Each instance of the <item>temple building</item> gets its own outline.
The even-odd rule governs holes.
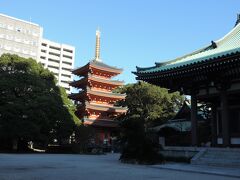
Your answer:
[[[100,58],[100,32],[96,30],[96,43],[95,58],[85,65],[72,71],[72,73],[81,78],[78,80],[70,83],[71,86],[78,89],[80,91],[77,93],[73,93],[68,97],[78,103],[77,110],[75,114],[83,121],[85,125],[89,125],[95,128],[96,134],[95,143],[101,145],[103,144],[108,145],[111,143],[111,139],[116,131],[119,124],[113,119],[116,117],[126,112],[127,109],[124,107],[119,107],[114,105],[116,101],[122,100],[125,98],[125,94],[114,93],[113,90],[120,86],[121,86],[125,83],[122,81],[114,80],[110,79],[123,72],[121,69],[104,64]]]
[[[155,85],[167,88],[171,92],[178,91],[183,94],[191,96],[191,139],[192,146],[199,146],[197,111],[198,113],[197,104],[199,103],[208,105],[211,111],[211,146],[231,147],[240,146],[240,15],[238,15],[237,21],[233,29],[222,38],[216,41],[212,41],[209,45],[191,53],[167,62],[155,63],[155,66],[147,68],[141,68],[137,67],[137,71],[133,73],[138,77],[136,79],[148,82]]]

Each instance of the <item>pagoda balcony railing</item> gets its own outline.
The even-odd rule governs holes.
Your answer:
[[[95,75],[91,74],[91,76],[97,78],[105,80],[110,80],[110,78],[109,77],[99,76],[101,75],[97,75],[93,74]]]
[[[107,107],[115,107],[113,106],[115,105],[104,102],[94,101],[89,102],[90,105],[102,106]]]
[[[101,104],[95,104],[87,102],[85,102],[85,107],[90,109],[94,109],[102,111],[111,111],[115,112],[119,111],[122,112],[126,112],[127,108],[125,107],[111,106],[107,106],[104,104],[99,105]]]
[[[85,89],[80,91],[77,93],[71,93],[69,96],[70,98],[75,99],[84,97],[86,94],[90,94],[102,97],[105,97],[119,99],[124,99],[126,96],[126,94],[115,93],[104,91],[98,91],[92,90],[92,89],[88,87],[86,91]]]
[[[124,81],[110,80],[103,79],[96,77],[93,76],[89,74],[88,77],[81,78],[80,80],[74,81],[70,83],[71,86],[76,87],[80,86],[84,84],[84,86],[87,82],[87,81],[91,80],[90,81],[100,82],[104,84],[109,84],[113,85],[122,86],[124,83]]]
[[[114,97],[125,98],[126,96],[126,94],[114,93],[110,91],[101,91],[95,90],[91,88],[88,87],[87,89],[87,93],[101,96]]]
[[[102,82],[106,84],[109,84],[120,85],[120,86],[124,84],[124,81],[121,81],[108,79],[98,78],[100,77],[96,76],[90,74],[88,75],[90,80],[97,81],[98,82]]]

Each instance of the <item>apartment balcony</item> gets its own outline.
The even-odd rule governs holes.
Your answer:
[[[51,59],[55,60],[60,61],[60,57],[53,55],[49,54],[48,57],[50,59]]]
[[[60,64],[56,62],[49,60],[48,61],[48,65],[53,66],[57,68],[59,68]]]
[[[61,74],[72,75],[71,70],[66,70],[62,69],[61,72]]]

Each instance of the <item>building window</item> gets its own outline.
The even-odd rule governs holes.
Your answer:
[[[72,63],[68,62],[62,61],[63,64],[72,65]]]
[[[59,60],[51,59],[53,58],[49,58],[47,59],[51,62],[59,63]]]
[[[41,52],[46,53],[46,50],[43,50],[42,48]]]
[[[67,55],[63,55],[63,57],[70,59],[72,59],[72,57]]]
[[[61,80],[62,84],[63,83],[69,84],[69,81],[67,81]]]
[[[55,56],[60,57],[60,54],[55,53],[51,52],[49,52],[50,55],[54,55]]]
[[[46,43],[42,43],[42,46],[46,47],[48,45]]]
[[[63,51],[71,53],[73,53],[73,51],[68,49],[65,49],[64,47]]]
[[[67,68],[62,68],[62,70],[71,71],[73,69]]]
[[[46,58],[47,57],[41,56],[40,57],[40,58],[45,60]]]
[[[71,78],[71,75],[61,74],[61,76],[69,78]]]
[[[18,27],[16,27],[16,31],[19,32],[23,31],[22,30],[22,28]]]
[[[58,69],[56,70],[60,69],[59,68],[55,66],[49,65],[48,64],[48,68]]]
[[[52,49],[59,50],[60,52],[61,49],[57,47],[51,46],[48,47]]]

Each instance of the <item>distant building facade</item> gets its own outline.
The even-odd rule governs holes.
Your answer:
[[[71,92],[71,88],[68,83],[73,80],[71,73],[71,71],[73,68],[75,57],[75,49],[73,46],[57,43],[43,38],[43,29],[40,25],[30,22],[22,20],[2,14],[0,14],[0,55],[5,53],[16,54],[22,57],[35,59],[38,62],[42,63],[43,66],[53,72],[58,81],[58,85],[65,88],[68,94]]]
[[[68,94],[71,92],[71,87],[69,86],[69,82],[73,80],[71,70],[72,72],[73,67],[73,63],[75,58],[75,48],[72,46],[57,43],[46,39],[42,39],[40,49],[39,57],[40,61],[44,67],[49,69],[52,73],[53,72],[58,81],[58,85],[65,88]]]

